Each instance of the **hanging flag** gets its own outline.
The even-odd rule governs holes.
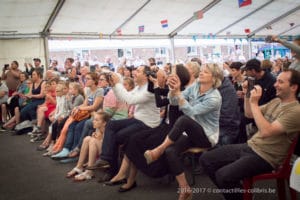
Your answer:
[[[251,5],[252,4],[252,0],[238,0],[238,3],[240,8],[246,6]]]
[[[244,29],[244,31],[247,35],[248,34],[251,32],[249,28],[245,28],[247,29]]]
[[[194,12],[194,18],[197,19],[202,19],[203,17],[203,11],[201,10]]]
[[[166,19],[164,20],[162,20],[161,23],[162,28],[167,28],[168,26],[168,20]]]
[[[144,31],[144,25],[140,25],[142,26],[138,26],[138,31],[139,33],[143,33]]]
[[[118,28],[117,33],[120,37],[122,34],[122,33],[121,29],[119,29]]]
[[[103,39],[103,33],[100,33],[99,36],[100,39]]]

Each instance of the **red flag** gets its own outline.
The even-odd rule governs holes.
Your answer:
[[[202,19],[203,17],[203,11],[201,10],[194,12],[194,18],[197,19]]]
[[[240,8],[246,6],[251,5],[252,4],[252,0],[238,0],[238,3]]]
[[[119,29],[118,28],[117,33],[120,37],[122,34],[122,33],[121,29]]]
[[[244,31],[247,35],[248,34],[251,32],[249,28],[245,28],[247,29],[244,29]]]

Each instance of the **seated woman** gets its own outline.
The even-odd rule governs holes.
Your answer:
[[[66,177],[69,178],[75,176],[74,179],[76,181],[82,181],[91,179],[94,175],[92,170],[86,170],[83,172],[84,167],[84,163],[88,160],[88,166],[91,166],[95,164],[96,158],[101,152],[102,141],[103,139],[103,135],[106,123],[110,120],[110,115],[102,111],[99,111],[94,114],[93,124],[93,128],[95,128],[97,132],[95,132],[90,136],[85,137],[82,146],[80,153],[80,156],[77,164],[75,168],[74,168],[69,172],[68,172]]]
[[[44,103],[45,99],[45,94],[44,90],[45,86],[45,82],[42,80],[43,76],[41,70],[34,70],[32,73],[32,84],[30,88],[30,92],[28,94],[24,95],[27,100],[31,100],[31,102],[27,104],[24,108],[21,109],[20,118],[20,122],[23,121],[28,120],[32,120],[36,119],[36,112],[38,105]],[[15,124],[19,121],[18,120],[17,116],[12,117],[7,123],[2,126],[6,128]]]
[[[17,91],[12,93],[12,97],[10,97],[11,99],[9,103],[2,104],[1,110],[2,112],[2,121],[6,123],[8,121],[4,121],[7,119],[7,107],[11,116],[20,115],[19,113],[21,108],[25,106],[29,101],[27,100],[26,99],[24,95],[29,93],[29,87],[32,81],[28,80],[28,76],[27,73],[23,72],[21,72],[20,75],[20,83],[17,88]],[[17,123],[19,123],[19,120],[17,120]]]
[[[186,179],[183,168],[183,165],[180,159],[180,154],[188,148],[193,147],[210,148],[217,144],[219,136],[219,120],[221,104],[221,95],[217,89],[221,84],[223,75],[218,65],[214,64],[205,64],[201,68],[198,81],[182,92],[180,90],[180,81],[177,75],[169,78],[169,83],[170,91],[169,96],[171,104],[175,105],[179,105],[180,110],[185,114],[178,118],[162,144],[151,150],[147,150],[144,154],[148,164],[158,160],[164,153],[167,160],[168,166],[172,174],[176,176],[176,179],[179,184],[179,200],[192,199],[192,191]]]
[[[183,113],[179,111],[178,106],[169,105],[169,100],[166,98],[170,89],[160,88],[158,86],[162,87],[165,84],[159,84],[160,80],[164,75],[160,73],[157,73],[157,79],[150,77],[149,79],[153,82],[154,88],[149,87],[148,90],[153,91],[155,95],[156,103],[157,107],[167,106],[167,112],[163,120],[161,125],[156,128],[146,131],[133,133],[134,135],[130,138],[128,142],[124,147],[124,151],[125,155],[120,169],[117,175],[108,182],[106,182],[106,185],[114,185],[125,182],[124,179],[126,178],[128,169],[130,166],[130,174],[126,184],[121,187],[119,191],[124,192],[129,190],[136,186],[135,181],[136,169],[138,169],[147,175],[153,177],[161,177],[169,173],[167,166],[166,159],[163,157],[156,162],[148,166],[143,155],[146,149],[153,148],[162,143],[167,134],[171,129],[176,121]],[[186,67],[181,64],[175,66],[177,76],[179,77],[181,85],[181,90],[184,90],[184,86],[188,84],[190,79],[190,75]]]

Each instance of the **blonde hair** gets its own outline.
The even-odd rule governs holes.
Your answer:
[[[122,80],[125,82],[126,81],[131,89],[133,89],[135,87],[134,80],[133,79],[129,77],[126,77]]]
[[[187,66],[189,66],[194,74],[194,78],[198,78],[200,71],[200,64],[199,66],[198,62],[189,61],[191,62],[187,62],[186,65]]]
[[[204,65],[212,74],[213,80],[213,88],[215,88],[215,89],[221,86],[224,76],[223,78],[223,71],[219,65],[215,63],[209,63]]]
[[[70,84],[69,82],[69,87],[72,87],[79,92],[77,93],[82,95],[83,97],[84,95],[83,90],[80,84],[76,82],[71,82]]]

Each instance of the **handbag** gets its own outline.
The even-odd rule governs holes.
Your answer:
[[[90,112],[86,110],[79,110],[74,114],[72,116],[75,121],[82,121],[82,120],[90,117]]]

